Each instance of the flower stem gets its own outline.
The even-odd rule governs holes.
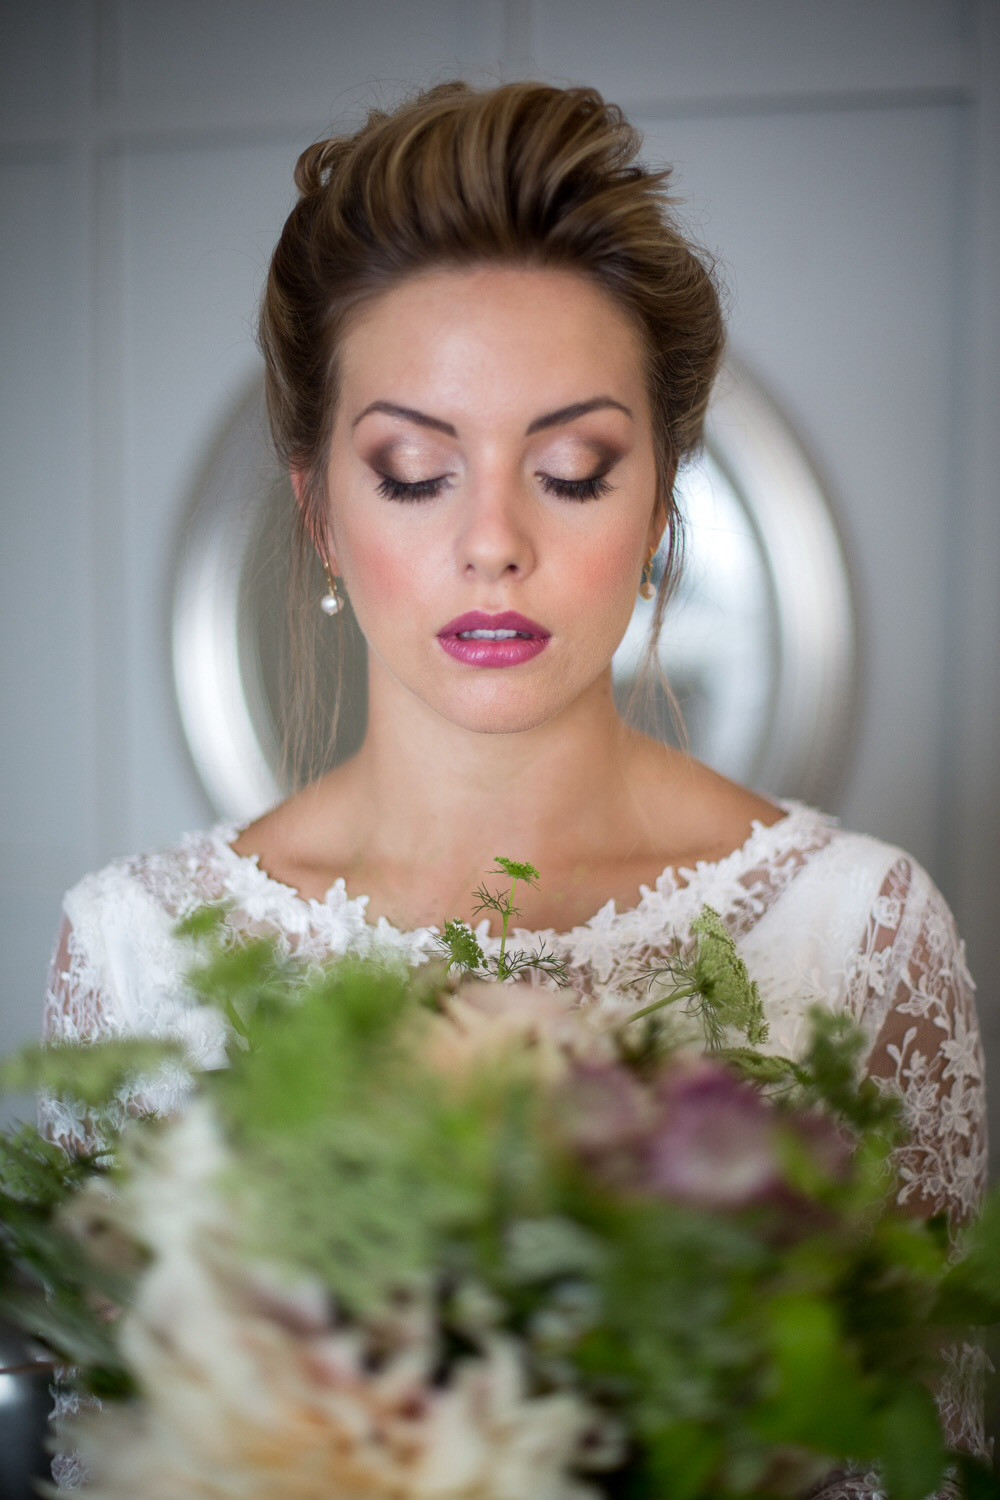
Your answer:
[[[502,913],[502,923],[501,942],[498,960],[498,978],[502,979],[507,977],[505,962],[506,948],[510,918],[514,908],[514,896],[516,889],[517,879],[513,877],[510,891]]]
[[[639,1010],[632,1013],[625,1024],[630,1024],[634,1021],[649,1015],[661,1009],[670,1004],[690,998],[698,992],[697,986],[690,985],[678,989],[652,1002]]]

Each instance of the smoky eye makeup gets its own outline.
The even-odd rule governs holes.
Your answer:
[[[372,475],[376,492],[384,498],[397,501],[417,500],[434,498],[450,485],[453,473],[438,445],[415,442],[403,438],[380,444],[372,451],[362,455],[364,462]]]
[[[627,454],[628,448],[595,437],[565,433],[541,443],[530,472],[543,493],[558,499],[577,502],[598,500],[616,487],[609,476]],[[402,435],[375,444],[371,451],[360,454],[371,475],[375,491],[380,497],[397,503],[436,499],[455,483],[454,455],[446,451],[448,445]]]
[[[612,472],[626,455],[619,446],[592,439],[577,438],[569,441],[563,440],[549,446],[540,456],[534,474],[545,493],[570,500],[594,500],[610,492],[614,487],[610,477]]]

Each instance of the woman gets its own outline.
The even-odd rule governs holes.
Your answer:
[[[925,873],[901,851],[836,829],[821,813],[760,797],[625,726],[613,706],[610,663],[662,539],[677,536],[672,484],[679,464],[696,449],[724,337],[712,272],[672,220],[662,175],[638,166],[636,132],[593,92],[520,83],[483,93],[448,84],[303,153],[295,175],[300,194],[274,254],[260,318],[273,437],[291,472],[304,544],[327,569],[330,632],[347,595],[369,645],[369,722],[357,756],[243,830],[216,828],[158,854],[115,863],[70,891],[46,1009],[47,1036],[77,1038],[124,1030],[182,1037],[195,1068],[221,1060],[218,1018],[186,1000],[175,920],[204,901],[228,900],[235,927],[276,932],[293,948],[317,956],[390,948],[420,962],[447,916],[472,918],[471,895],[498,852],[538,866],[544,878],[521,902],[521,926],[545,935],[579,989],[601,1002],[686,930],[705,901],[722,913],[762,988],[776,1050],[795,1051],[807,1007],[817,1000],[854,1014],[869,1037],[868,1071],[901,1090],[914,1138],[902,1165],[902,1198],[914,1212],[973,1213],[985,1174],[981,1060],[969,977],[949,912]],[[953,1439],[977,1445],[974,1400],[945,1398]],[[86,1121],[50,1103],[48,1128],[70,1147],[85,1135]],[[153,1103],[169,1110],[186,1082],[168,1078]]]

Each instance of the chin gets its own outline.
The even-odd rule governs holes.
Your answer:
[[[516,695],[503,691],[480,702],[465,700],[438,709],[449,722],[470,732],[491,735],[518,734],[540,728],[563,712],[569,704],[567,700],[541,702],[537,697],[519,702]]]
[[[539,728],[552,716],[505,715],[498,712],[493,715],[485,715],[475,720],[471,720],[462,726],[472,732],[490,735],[509,735],[523,733]]]

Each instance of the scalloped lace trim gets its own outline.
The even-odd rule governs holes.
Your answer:
[[[740,847],[718,861],[699,861],[693,866],[666,866],[652,887],[644,884],[639,887],[640,900],[633,906],[619,910],[612,898],[584,923],[562,933],[552,929],[514,929],[523,937],[540,937],[563,948],[573,947],[581,935],[598,926],[608,936],[618,927],[631,927],[646,921],[660,929],[668,906],[673,911],[677,896],[684,895],[683,907],[697,910],[729,887],[732,900],[740,900],[739,883],[748,871],[767,865],[780,864],[795,852],[800,855],[828,840],[837,820],[796,801],[777,800],[787,815],[770,825],[754,819],[749,836]],[[367,913],[368,895],[350,896],[343,876],[337,879],[322,898],[304,897],[292,887],[272,877],[260,865],[258,855],[241,855],[231,846],[242,830],[240,825],[220,822],[208,830],[185,835],[177,848],[197,853],[201,860],[210,849],[214,870],[228,897],[262,915],[263,909],[287,931],[301,928],[306,912],[312,922],[339,921],[352,931],[362,924],[381,937],[390,935],[402,939],[436,938],[441,930],[434,925],[411,930],[400,929],[384,918],[369,924]]]

